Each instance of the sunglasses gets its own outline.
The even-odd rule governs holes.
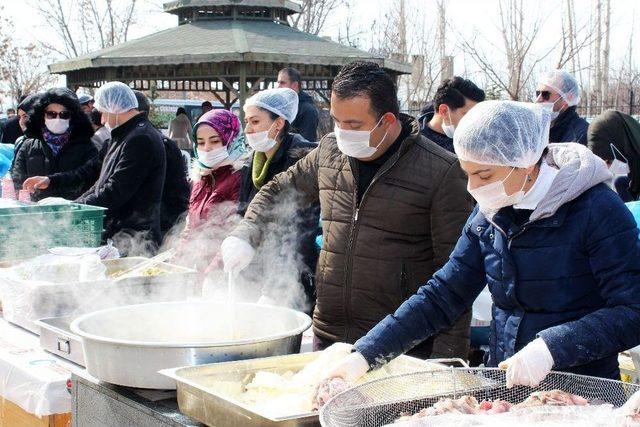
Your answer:
[[[536,98],[542,97],[543,100],[548,101],[551,95],[551,92],[549,91],[536,91]]]
[[[65,120],[70,119],[71,115],[72,114],[68,111],[65,110],[60,112],[52,111],[45,111],[45,117],[48,119],[55,119],[59,117],[61,119]]]

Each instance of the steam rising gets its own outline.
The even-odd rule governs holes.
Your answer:
[[[201,297],[228,302],[227,280],[220,261],[211,263],[219,256],[220,244],[241,219],[236,213],[236,203],[229,202],[213,206],[206,223],[185,233],[186,218],[177,223],[168,234],[160,251],[177,247],[178,253],[170,263],[197,270],[198,273],[135,278],[115,285],[108,279],[98,278],[82,283],[76,281],[60,284],[44,282],[29,282],[14,275],[12,284],[5,278],[12,273],[10,269],[0,269],[0,293],[6,310],[13,303],[19,310],[19,315],[30,322],[40,318],[76,315],[108,307],[158,301],[180,301]],[[265,226],[263,243],[258,249],[254,261],[237,279],[235,301],[256,302],[263,291],[280,305],[303,310],[309,307],[299,276],[306,268],[298,252],[298,228],[302,219],[298,213],[301,207],[300,198],[290,191],[281,196],[272,211],[273,221]],[[70,230],[78,230],[71,212],[45,216],[35,216],[26,222],[18,217],[4,218],[0,224],[0,234],[11,233],[12,238],[3,242],[0,260],[22,260],[32,258],[59,244],[52,237],[63,233],[69,246],[86,246],[85,234],[71,235]],[[114,236],[114,243],[121,253],[147,257],[155,255],[157,247],[149,243],[148,233],[123,233]],[[106,261],[109,266],[106,276],[135,265],[135,260]]]

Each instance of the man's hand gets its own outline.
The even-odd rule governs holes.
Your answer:
[[[33,194],[37,190],[43,190],[48,188],[50,184],[50,179],[45,176],[35,176],[28,178],[24,181],[23,186],[23,190],[26,190]]]

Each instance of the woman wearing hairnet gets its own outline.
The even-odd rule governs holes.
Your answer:
[[[450,326],[488,284],[493,300],[490,345],[486,366],[506,368],[507,386],[520,385],[536,386],[552,369],[619,380],[618,352],[638,345],[640,340],[640,245],[635,221],[618,196],[605,184],[611,177],[606,164],[583,146],[573,143],[547,145],[551,110],[546,106],[505,101],[488,101],[479,104],[462,119],[454,137],[455,150],[468,177],[468,190],[479,203],[468,220],[448,262],[392,315],[386,317],[364,337],[355,343],[355,351],[332,369],[331,376],[351,380],[403,353],[426,338]]]
[[[245,137],[248,144],[253,150],[252,160],[242,171],[242,182],[240,191],[239,212],[243,216],[247,207],[263,185],[270,181],[275,175],[286,170],[318,145],[314,142],[309,142],[300,135],[289,132],[291,124],[295,119],[298,111],[298,94],[290,88],[277,88],[259,92],[248,99],[244,106],[245,118]],[[310,302],[313,302],[313,275],[319,253],[315,244],[318,227],[319,205],[313,205],[297,213],[298,226],[297,247],[305,267],[300,279]],[[228,237],[222,245],[222,254],[225,266],[238,264],[252,258],[253,248],[245,242],[234,237]],[[265,288],[262,302],[271,303],[281,299],[281,295],[273,295]]]

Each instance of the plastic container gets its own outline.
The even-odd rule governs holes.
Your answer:
[[[42,206],[24,203],[16,207],[0,208],[0,260],[11,260],[37,256],[46,252],[49,248],[59,246],[96,247],[100,245],[106,208],[78,204]]]

